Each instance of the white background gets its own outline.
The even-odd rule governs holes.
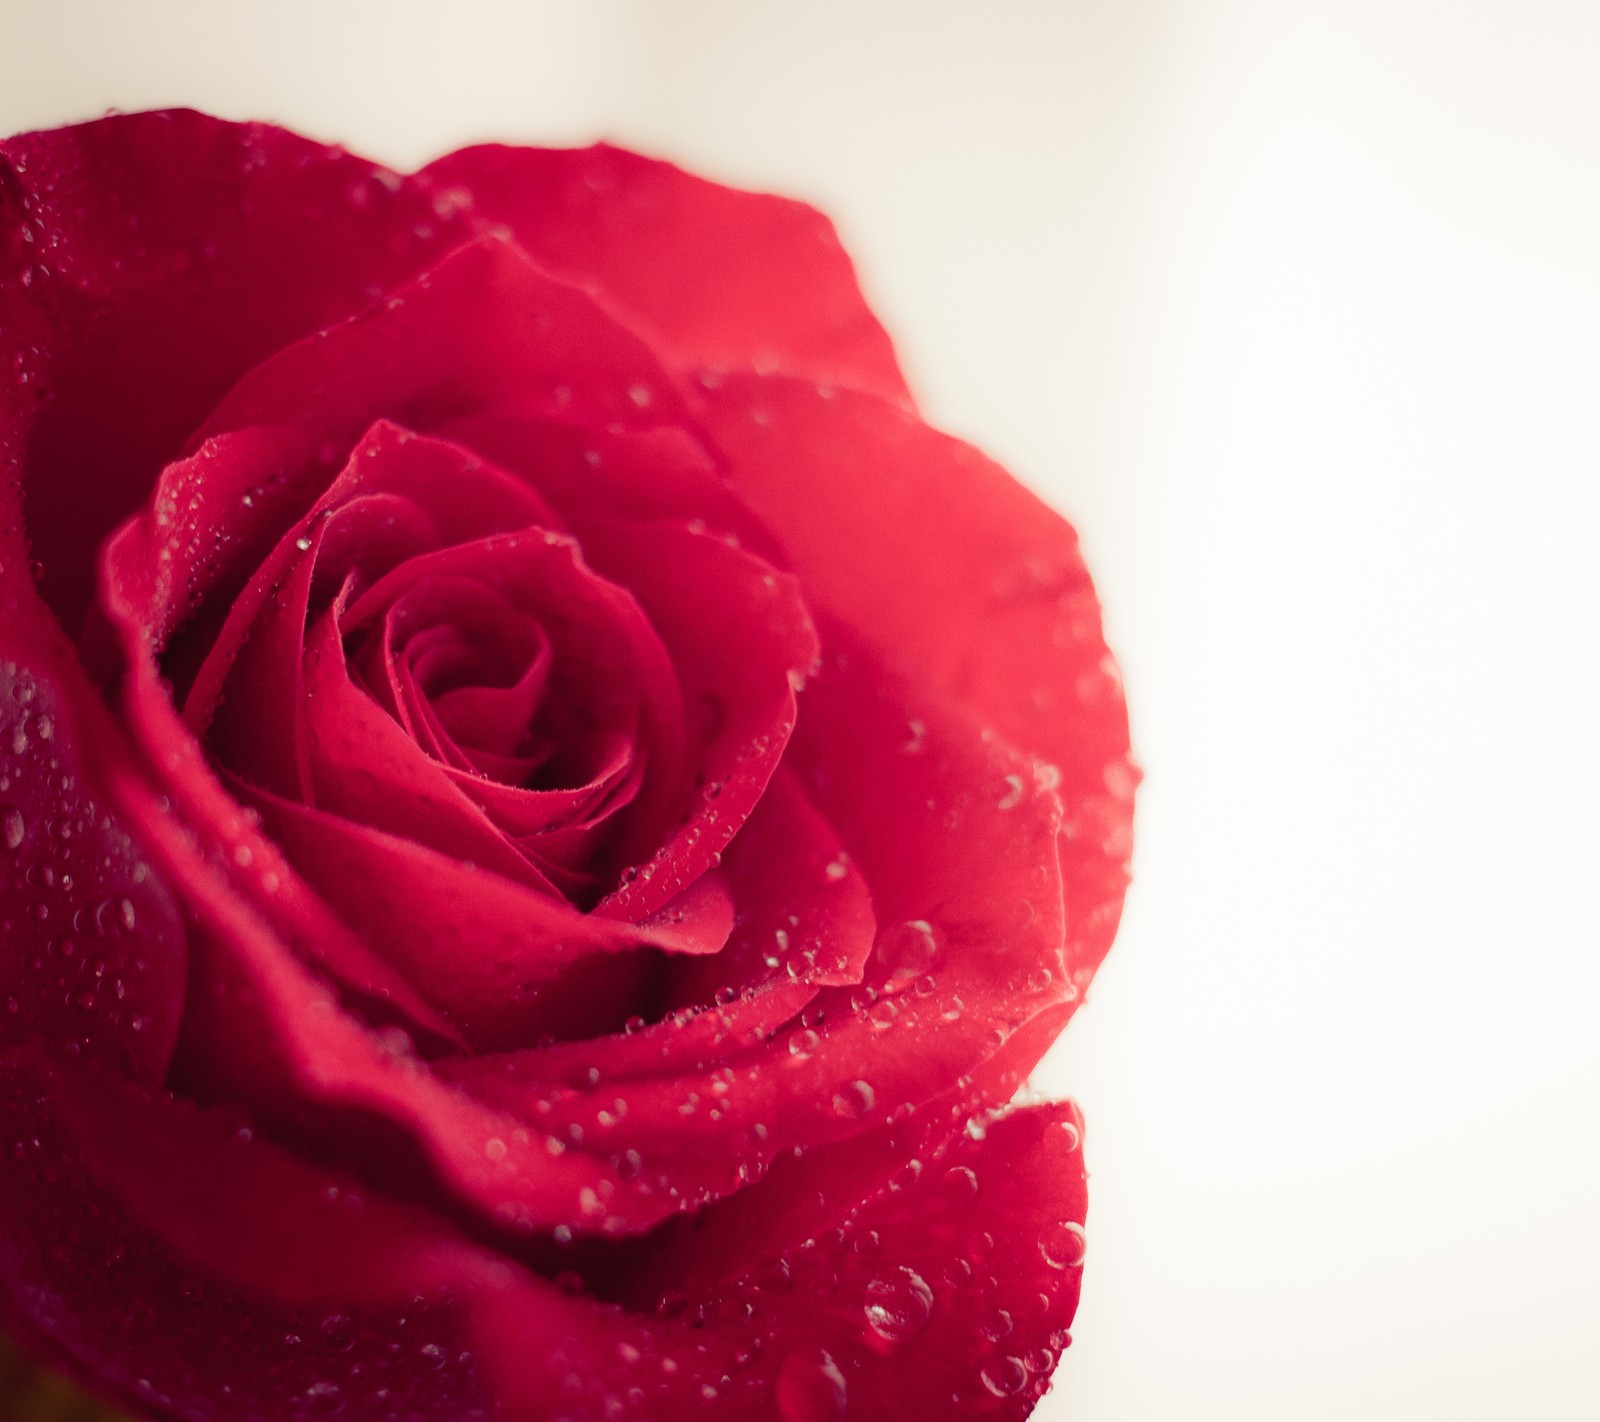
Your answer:
[[[1079,0],[1037,4],[717,0],[645,3],[0,3],[0,131],[173,102],[280,121],[404,166],[480,137],[562,144],[607,135],[730,181],[806,195],[835,216],[932,421],[981,443],[1071,516],[1083,532],[1130,689],[1144,788],[1136,884],[1119,944],[1040,1084],[1079,1096],[1089,1117],[1091,1254],[1076,1342],[1039,1417],[1094,1422],[1585,1419],[1600,1417],[1600,1031],[1595,525],[1600,448],[1600,6],[1466,0]]]

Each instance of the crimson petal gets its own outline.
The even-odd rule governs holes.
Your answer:
[[[132,782],[119,786],[118,801],[130,827],[167,880],[184,884],[190,927],[190,991],[172,1079],[202,1102],[234,1101],[334,1152],[348,1150],[365,1165],[405,1161],[402,1173],[414,1179],[419,1158],[452,1197],[486,1217],[520,1228],[641,1229],[679,1208],[668,1198],[653,1198],[595,1161],[439,1082],[420,1061],[364,1029],[291,953],[266,920],[203,858],[185,831],[144,787]]]
[[[572,1341],[561,1400],[574,1414],[669,1422],[773,1416],[785,1422],[812,1422],[856,1414],[902,1422],[944,1414],[996,1419],[1020,1419],[1035,1406],[1064,1347],[1080,1293],[1085,1197],[1079,1113],[1067,1105],[1016,1111],[955,1137],[923,1159],[885,1150],[879,1139],[848,1143],[878,1173],[878,1190],[864,1203],[833,1199],[828,1175],[816,1178],[832,1228],[723,1291],[675,1297],[683,1316],[656,1321],[575,1310],[561,1322]],[[491,1374],[509,1415],[539,1415],[546,1378],[525,1372],[526,1345],[539,1304],[513,1288],[483,1295],[475,1311]]]
[[[417,176],[449,207],[460,207],[485,229],[502,225],[550,271],[593,290],[618,315],[687,365],[775,368],[808,378],[858,385],[910,406],[911,401],[886,334],[861,297],[850,261],[827,218],[800,202],[722,187],[660,162],[602,144],[578,151],[487,145],[459,151],[437,161]]]
[[[696,1188],[707,1200],[739,1186],[742,1167],[762,1167],[783,1151],[859,1134],[906,1104],[928,1101],[1015,1041],[1032,1045],[1037,1060],[1078,1000],[1094,961],[1096,921],[1065,923],[1063,880],[1056,856],[1061,810],[1054,790],[1007,746],[977,736],[958,708],[926,693],[916,695],[841,627],[826,627],[830,655],[806,692],[806,711],[789,759],[866,879],[881,928],[866,985],[825,989],[790,1033],[725,1057],[697,1074],[631,1079],[622,1090],[605,1081],[546,1102],[538,1118],[547,1130],[579,1130],[595,1150],[634,1151],[642,1164],[641,1178],[661,1188]],[[545,1093],[519,1069],[472,1076],[472,1089],[487,1101],[521,1114]],[[1066,901],[1072,909],[1098,907],[1095,883],[1073,880]],[[924,728],[911,749],[905,737],[913,719]],[[1028,1029],[1048,1018],[1050,1035]]]
[[[545,273],[524,252],[500,238],[488,237],[461,248],[364,315],[279,350],[247,374],[218,404],[191,441],[191,448],[221,432],[265,424],[303,429],[347,447],[370,425],[383,417],[423,433],[484,410],[507,410],[634,430],[687,420],[687,407],[672,376],[649,345],[610,317],[588,294]]]
[[[28,1227],[9,1232],[0,1271],[0,1306],[40,1353],[53,1356],[142,1414],[196,1418],[288,1419],[345,1407],[374,1420],[409,1416],[487,1422],[490,1400],[477,1369],[465,1358],[467,1319],[449,1300],[488,1272],[438,1227],[336,1175],[321,1172],[255,1139],[241,1117],[214,1116],[87,1069],[10,1051],[0,1056],[0,1121],[7,1137],[26,1144],[0,1161],[0,1213]]]
[[[1011,745],[1057,769],[1069,827],[1082,830],[1064,845],[1074,879],[1094,879],[1098,906],[1090,957],[1097,963],[1110,945],[1126,885],[1133,785],[1138,777],[1128,762],[1128,726],[1120,679],[1102,637],[1098,606],[1071,527],[979,451],[930,429],[887,402],[856,392],[823,393],[800,380],[731,376],[706,394],[708,427],[728,457],[738,488],[759,516],[780,530],[813,604],[854,627],[877,649],[932,680],[967,708],[975,724],[994,727]]]
[[[649,967],[638,951],[646,946],[673,952],[715,952],[720,940],[699,941],[688,935],[582,913],[565,902],[417,843],[235,783],[241,801],[256,808],[271,835],[286,846],[330,906],[480,1048],[533,1039],[545,1032],[567,1037],[605,1030],[641,1007]],[[404,881],[411,891],[398,900],[387,886]]]
[[[730,845],[724,861],[739,913],[725,950],[713,958],[681,959],[669,965],[668,1006],[679,1007],[710,1003],[723,991],[742,992],[781,978],[814,985],[847,985],[860,982],[874,939],[875,920],[867,884],[827,821],[811,805],[792,770],[780,764],[753,813]]]
[[[116,1063],[145,1081],[163,1078],[175,1046],[185,997],[186,935],[177,904],[124,827],[94,795],[101,768],[83,749],[97,732],[110,742],[112,731],[95,725],[104,713],[86,700],[75,707],[52,683],[0,655],[0,1045],[36,1035],[92,1058]]]
[[[663,847],[598,908],[600,912],[635,918],[648,914],[686,887],[716,860],[757,803],[783,753],[796,718],[795,690],[817,657],[816,635],[797,581],[760,558],[690,525],[591,519],[584,528],[585,553],[598,569],[626,579],[668,650],[682,690],[694,766],[702,792],[679,829],[652,839]]]
[[[79,627],[93,586],[92,563],[104,533],[146,498],[157,471],[240,374],[283,345],[360,311],[461,243],[467,215],[438,212],[423,188],[365,160],[267,125],[228,123],[193,112],[172,111],[118,117],[0,141],[0,244],[19,231],[28,239],[13,246],[21,277],[0,285],[0,332],[23,337],[33,389],[48,385],[51,401],[28,411],[21,429],[7,435],[26,488],[29,532],[46,601],[70,630]]]

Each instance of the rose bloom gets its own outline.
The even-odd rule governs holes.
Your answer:
[[[925,426],[827,220],[796,202],[733,191],[619,149],[469,148],[408,177],[280,130],[179,112],[120,117],[0,143],[0,1326],[29,1351],[136,1414],[177,1419],[888,1418],[1023,1416],[1044,1391],[1068,1338],[1083,1265],[1081,1123],[1073,1106],[1009,1104],[1069,1017],[1111,941],[1125,888],[1133,786],[1123,696],[1072,529],[976,450]]]

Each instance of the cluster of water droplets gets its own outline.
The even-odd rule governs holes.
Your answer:
[[[60,740],[60,711],[51,692],[15,662],[0,662],[0,1038],[41,1030],[69,1052],[128,1050],[150,1026],[149,955],[164,945],[147,943],[138,902],[157,890],[128,841],[86,794]]]

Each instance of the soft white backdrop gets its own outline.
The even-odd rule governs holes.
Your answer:
[[[1600,11],[1588,0],[1071,0],[963,5],[904,0],[367,3],[0,0],[0,131],[173,102],[280,121],[405,166],[473,138],[575,143],[606,135],[731,181],[809,196],[836,217],[932,421],[981,443],[1073,518],[1084,535],[1130,690],[1145,783],[1135,886],[1119,945],[1039,1084],[1080,1098],[1089,1118],[1091,1252],[1076,1342],[1039,1417],[1083,1422],[1590,1419],[1600,1415],[1600,1149],[1592,1107],[1600,1085],[1596,612],[1600,442]]]

